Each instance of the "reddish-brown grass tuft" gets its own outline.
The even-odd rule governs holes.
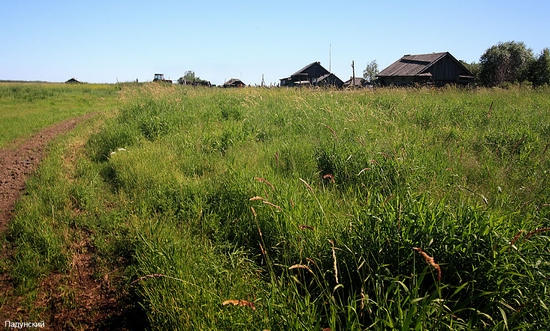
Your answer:
[[[224,306],[228,305],[241,306],[245,306],[249,307],[253,310],[257,310],[256,309],[253,303],[245,300],[226,300],[221,304]]]
[[[438,281],[441,281],[442,273],[439,264],[435,263],[434,258],[430,256],[420,248],[414,247],[413,248],[413,249],[423,256],[426,262],[436,269],[438,273]]]
[[[546,227],[548,228],[542,228],[534,230],[528,233],[524,239],[524,241],[528,239],[532,236],[536,234],[538,234],[544,232],[550,231],[550,227]]]

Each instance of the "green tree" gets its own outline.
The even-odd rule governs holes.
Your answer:
[[[545,47],[541,52],[536,61],[533,61],[530,67],[529,76],[530,80],[534,86],[538,86],[546,84],[550,84],[550,49]]]
[[[472,73],[475,78],[474,82],[477,83],[479,83],[480,72],[481,70],[481,66],[479,62],[474,62],[468,63],[462,60],[459,60],[460,63],[467,69]]]
[[[372,83],[376,78],[379,72],[378,65],[375,59],[369,63],[367,65],[364,71],[363,72],[363,77],[367,82]]]
[[[520,82],[527,80],[531,63],[534,59],[533,52],[522,42],[509,41],[511,42],[500,43],[491,47],[481,56],[480,61],[481,70],[480,75],[481,82],[490,86],[500,85],[504,82]]]
[[[178,83],[183,84],[185,83],[183,82],[193,82],[200,81],[200,78],[197,76],[196,75],[194,71],[188,70],[190,71],[186,71],[183,77],[181,77],[178,79]]]

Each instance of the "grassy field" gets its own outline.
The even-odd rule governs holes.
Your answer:
[[[69,273],[75,243],[85,236],[93,246],[98,279],[110,275],[121,293],[146,313],[149,329],[250,330],[427,330],[514,329],[541,330],[550,325],[550,189],[548,183],[550,168],[550,99],[548,89],[382,89],[371,91],[342,91],[297,89],[208,89],[148,84],[120,87],[118,114],[59,141],[30,183],[27,195],[21,199],[7,239],[17,252],[5,266],[32,311],[35,290],[49,273]],[[92,88],[82,98],[101,99]],[[71,310],[71,295],[66,295],[66,308]]]
[[[0,83],[0,148],[7,147],[15,138],[26,138],[43,128],[65,119],[93,112],[102,112],[106,110],[115,110],[117,92],[120,88],[115,85],[84,84],[80,85],[20,83]]]

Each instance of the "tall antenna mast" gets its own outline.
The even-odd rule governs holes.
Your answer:
[[[329,44],[329,70],[330,74],[332,72],[331,69],[331,44]]]

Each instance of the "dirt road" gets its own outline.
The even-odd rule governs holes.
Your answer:
[[[73,118],[66,120],[44,129],[27,140],[22,142],[18,141],[14,142],[16,148],[8,148],[0,149],[0,232],[4,232],[11,217],[15,203],[24,189],[25,181],[36,169],[39,163],[45,155],[47,144],[54,138],[75,128],[77,124],[84,120],[93,116],[95,114],[89,114],[79,117]]]

